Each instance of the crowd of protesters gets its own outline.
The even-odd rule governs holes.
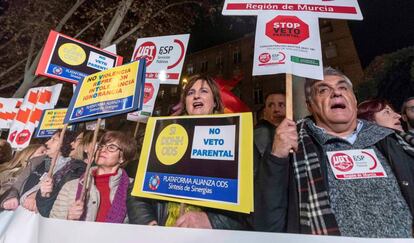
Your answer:
[[[67,131],[59,148],[60,131],[56,132],[44,145],[34,144],[12,155],[12,150],[5,140],[0,140],[0,210],[14,210],[20,205],[45,217],[73,220],[214,229],[248,230],[362,237],[409,238],[413,236],[414,190],[414,96],[403,103],[401,114],[397,113],[388,101],[377,99],[357,103],[352,83],[344,74],[332,68],[324,68],[324,80],[307,79],[304,86],[306,102],[310,115],[296,122],[285,117],[285,95],[281,93],[271,93],[266,96],[263,111],[263,119],[258,122],[254,130],[254,212],[249,215],[221,210],[131,196],[132,180],[124,168],[126,164],[136,158],[137,146],[135,139],[119,131],[100,131],[97,146],[92,145],[93,131]],[[179,115],[203,115],[224,113],[218,85],[211,78],[197,75],[190,80],[181,95]],[[385,176],[362,178],[339,179],[331,164],[328,153],[350,151],[369,151],[374,151]],[[56,164],[50,172],[51,160],[57,156]],[[86,169],[92,163],[92,169]]]

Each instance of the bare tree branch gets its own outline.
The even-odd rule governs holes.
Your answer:
[[[16,68],[20,66],[22,64],[28,59],[26,58],[25,58],[21,60],[12,66],[2,73],[0,75],[0,79],[7,74],[12,71]]]
[[[13,38],[12,38],[8,41],[0,46],[0,50],[4,49],[6,47],[10,44],[14,42],[19,38],[21,34],[25,33],[27,30],[27,28],[22,28],[24,29],[19,30],[19,32],[14,35]]]
[[[24,71],[27,72],[30,66],[31,60],[32,62],[32,57],[33,55],[35,42],[37,38],[37,33],[34,33],[34,35],[31,41],[30,46],[28,51],[28,55]]]
[[[37,67],[44,47],[42,47],[37,54],[30,67],[24,74],[24,78],[23,82],[13,95],[13,97],[23,97],[27,91],[27,90],[31,88],[36,77],[34,73]],[[57,31],[61,31],[63,27],[69,19],[85,0],[77,0],[77,1],[59,22],[56,28],[54,29]]]
[[[56,29],[55,30],[59,32],[60,31],[61,31],[63,27],[69,19],[74,13],[85,1],[86,0],[77,0],[77,1],[72,7],[65,15],[60,21],[56,27]]]
[[[73,37],[74,38],[76,39],[77,38],[81,35],[92,26],[97,22],[102,19],[105,15],[113,11],[116,7],[112,7],[114,8],[111,8],[107,11],[102,14],[102,15],[97,18],[96,18],[90,23],[86,26]]]
[[[138,24],[130,30],[120,37],[113,42],[112,44],[118,44],[142,27],[146,24],[152,19],[153,19],[162,13],[164,13],[166,10],[175,6],[187,4],[196,4],[201,6],[201,3],[198,1],[181,1],[183,2],[179,2],[171,4],[161,9],[145,21]]]
[[[122,22],[131,5],[133,1],[134,0],[122,0],[118,8],[106,30],[100,42],[100,48],[104,48],[110,45]]]
[[[4,84],[0,86],[0,91],[1,91],[7,88],[12,87],[16,85],[21,82],[21,81],[23,78],[24,74],[22,75],[15,81],[10,83]]]

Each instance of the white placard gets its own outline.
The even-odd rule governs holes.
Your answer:
[[[268,75],[282,73],[288,73],[307,78],[323,79],[323,68],[320,44],[319,28],[318,19],[308,14],[303,14],[299,17],[291,15],[275,15],[271,13],[264,13],[258,16],[255,40],[255,47],[253,69],[253,75]]]
[[[194,129],[194,137],[192,145],[191,154],[191,158],[201,159],[226,160],[234,160],[235,152],[235,133],[236,125],[227,125],[225,126],[196,126]]]
[[[374,149],[364,149],[362,150],[348,150],[328,152],[327,153],[330,165],[334,174],[337,179],[364,179],[369,178],[388,177],[381,163],[375,153]]]
[[[112,59],[98,53],[91,51],[88,59],[87,66],[93,68],[103,71],[104,70],[106,70],[114,66],[114,59]]]
[[[146,123],[148,119],[152,114],[154,109],[156,99],[158,94],[159,88],[160,85],[159,80],[152,80],[146,79],[145,83],[144,92],[143,105],[142,110],[130,113],[129,112],[127,116],[127,120],[129,120],[139,122]]]
[[[19,108],[18,107],[20,106],[23,101],[23,99],[19,98],[0,98],[0,129],[9,129],[16,115]]]
[[[251,1],[247,0],[226,0],[222,12],[223,15],[260,15],[264,13],[281,14],[285,14],[285,12],[295,12],[295,16],[302,16],[302,13],[312,13],[313,16],[318,17],[338,19],[345,19],[362,20],[363,18],[357,0],[255,0]]]
[[[10,128],[9,136],[8,137],[8,141],[14,149],[20,150],[28,146],[35,129],[38,125],[42,115],[43,110],[48,109],[53,109],[57,102],[62,88],[62,84],[55,84],[57,85],[42,87],[38,87],[29,89],[26,94],[23,102]]]
[[[175,35],[156,37],[151,37],[138,39],[135,46],[131,61],[144,57],[146,58],[146,80],[159,80],[161,84],[178,84],[179,82],[189,39],[189,34],[182,35]]]

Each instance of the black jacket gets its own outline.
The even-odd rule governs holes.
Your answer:
[[[168,202],[131,196],[130,193],[127,199],[127,209],[128,213],[129,223],[133,224],[137,224],[146,225],[152,221],[156,221],[158,225],[165,226],[168,214],[167,207]],[[247,223],[243,214],[236,213],[208,208],[203,208],[203,211],[207,213],[208,217],[213,229],[217,229],[240,230],[248,229]]]
[[[255,203],[254,224],[255,230],[275,232],[279,232],[300,233],[299,212],[299,206],[296,181],[294,177],[293,165],[288,158],[278,158],[270,154],[270,149],[265,154],[259,172],[256,188],[261,188],[255,192],[256,196]],[[414,215],[414,153],[404,150],[399,143],[395,134],[390,134],[375,145],[384,155],[387,159],[396,177],[403,196],[409,207],[412,215]],[[326,165],[321,165],[322,173],[327,181]],[[319,145],[319,150],[318,152],[320,159],[323,152]]]

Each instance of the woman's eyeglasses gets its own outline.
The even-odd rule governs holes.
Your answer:
[[[107,148],[105,149],[110,152],[115,152],[119,150],[122,151],[122,149],[118,146],[114,144],[104,145],[100,144],[97,146],[98,150],[103,150],[103,148]]]

